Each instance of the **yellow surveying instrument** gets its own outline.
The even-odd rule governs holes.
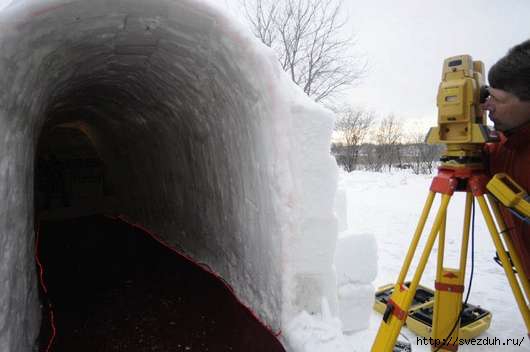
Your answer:
[[[490,192],[497,199],[517,217],[530,224],[530,196],[506,174],[502,173],[494,175],[494,176],[487,185],[487,188]]]
[[[486,170],[483,155],[483,144],[491,141],[490,132],[486,124],[486,115],[479,106],[488,95],[487,88],[484,84],[484,66],[482,62],[473,60],[469,54],[447,58],[444,62],[442,77],[437,96],[438,126],[430,129],[426,139],[429,144],[445,144],[446,148],[441,157],[437,175],[433,179],[426,201],[398,278],[386,303],[382,321],[372,347],[371,352],[383,352],[410,351],[410,347],[396,341],[402,327],[406,322],[423,273],[436,239],[438,239],[437,263],[430,342],[432,351],[457,351],[460,329],[463,307],[464,282],[470,231],[474,214],[474,204],[477,200],[528,331],[530,331],[530,313],[527,301],[530,297],[530,285],[523,271],[520,259],[509,236],[495,198],[487,192],[487,185],[491,178]],[[448,205],[455,192],[463,192],[466,196],[459,262],[459,268],[448,268],[444,266],[444,254]],[[512,181],[502,175],[498,178],[494,178],[488,187],[505,204],[523,213],[528,210],[528,196]],[[441,195],[441,201],[411,282],[405,281],[437,193]]]

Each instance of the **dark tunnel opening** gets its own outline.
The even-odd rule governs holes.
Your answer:
[[[52,333],[52,328],[48,304],[51,304],[56,334],[49,351],[102,351],[285,351],[277,339],[246,309],[237,301],[225,284],[183,257],[178,255],[141,230],[118,220],[99,215],[88,217],[42,221],[40,225],[38,251],[47,293],[41,287],[41,299],[43,303],[43,318],[40,336],[40,351],[47,351]]]
[[[37,149],[34,189],[35,209],[38,219],[43,220],[54,220],[72,218],[113,211],[105,205],[112,203],[112,196],[113,192],[107,178],[107,167],[87,135],[80,129],[75,127],[75,124],[57,125],[42,133]]]
[[[109,159],[108,149],[119,149],[119,138],[102,142],[102,131],[97,129],[98,121],[92,118],[80,107],[79,110],[51,110],[38,142],[35,163],[35,211],[38,224],[37,262],[42,270],[40,292],[42,311],[39,345],[40,352],[88,351],[284,351],[283,347],[270,330],[259,321],[236,297],[222,279],[210,273],[138,229],[104,215],[119,214],[123,206],[116,196],[115,184],[120,183],[123,188],[131,187],[130,179],[117,180],[115,174],[127,174],[126,169],[116,170],[125,163],[117,158]],[[66,101],[68,107],[86,106],[75,99],[94,91],[87,90],[82,94],[71,94]],[[93,106],[103,111],[110,108],[101,103]],[[125,159],[132,156],[124,154]]]
[[[52,338],[50,351],[209,351],[284,351],[280,343],[242,306],[221,281],[161,244],[140,230],[103,216],[114,211],[110,206],[113,191],[107,178],[107,167],[79,122],[58,124],[44,130],[38,146],[35,175],[35,209],[39,225],[39,241],[37,251],[43,270],[42,280],[47,292],[41,286],[40,295],[43,308],[40,338],[40,351],[47,351]],[[50,306],[53,313],[53,326],[50,314]]]

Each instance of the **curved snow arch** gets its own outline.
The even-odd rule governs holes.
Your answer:
[[[279,330],[300,310],[319,311],[322,295],[336,307],[336,296],[332,262],[338,227],[333,212],[337,167],[328,150],[333,118],[328,111],[313,103],[282,72],[271,52],[261,45],[211,2],[156,0],[27,1],[19,0],[0,12],[0,192],[4,201],[0,205],[0,350],[9,352],[30,350],[38,332],[39,314],[33,251],[33,183],[36,146],[44,130],[61,124],[80,129],[88,135],[107,166],[121,212],[134,222],[142,223],[194,258],[209,265],[232,285],[239,297],[275,330]]]

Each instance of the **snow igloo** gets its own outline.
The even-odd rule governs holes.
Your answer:
[[[0,242],[0,350],[4,352],[28,352],[34,347],[40,320],[37,274],[34,261],[36,192],[35,173],[37,161],[52,143],[67,151],[87,145],[105,166],[107,196],[93,200],[92,211],[122,215],[154,231],[168,243],[211,268],[233,286],[238,297],[275,331],[281,330],[298,311],[320,312],[322,296],[327,298],[333,311],[337,305],[333,258],[337,235],[337,223],[333,209],[338,169],[329,151],[334,115],[309,99],[283,72],[272,52],[239,26],[212,0],[93,0],[87,1],[17,0],[0,12]]]

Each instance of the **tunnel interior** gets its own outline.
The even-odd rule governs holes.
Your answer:
[[[161,135],[155,135],[157,125],[143,134],[134,117],[133,122],[120,121],[118,136],[108,136],[112,128],[107,125],[114,116],[127,116],[127,106],[132,105],[149,119],[152,108],[155,115],[157,109],[134,101],[124,84],[113,89],[101,86],[94,88],[74,84],[75,89],[69,88],[68,93],[52,99],[36,150],[34,180],[35,211],[39,236],[36,250],[42,271],[40,297],[43,310],[39,341],[40,351],[140,351],[149,350],[166,351],[207,350],[246,351],[284,351],[270,329],[239,301],[229,285],[186,258],[176,254],[169,245],[165,246],[139,229],[104,216],[150,211],[152,199],[148,192],[159,193],[167,190],[159,190],[160,174],[170,178],[172,171],[164,162]],[[190,231],[196,231],[206,214],[200,211],[194,214],[188,209],[195,195],[187,194],[189,187],[196,192],[209,192],[204,197],[222,202],[222,191],[211,187],[204,191],[199,188],[201,178],[207,177],[192,169],[181,172],[194,172],[194,183],[180,174],[183,189],[171,190],[186,213],[175,218],[192,222]],[[186,163],[178,166],[196,168],[195,153],[189,149],[184,152]],[[233,204],[223,202],[224,222],[233,210]],[[176,208],[166,194],[167,204],[158,204],[161,209]],[[186,145],[190,148],[189,136],[180,131],[178,139],[188,139]],[[141,173],[141,181],[134,178],[135,173]],[[172,148],[174,154],[183,153]],[[191,233],[197,239],[200,233]]]
[[[252,82],[241,74],[239,64],[229,60],[229,50],[217,36],[210,14],[196,11],[193,7],[161,1],[157,8],[114,2],[112,10],[105,12],[84,3],[74,3],[78,7],[54,9],[55,15],[39,15],[40,29],[32,33],[28,45],[43,46],[39,63],[32,68],[46,88],[38,100],[40,104],[39,132],[36,145],[35,171],[38,179],[35,185],[36,206],[44,217],[52,219],[105,213],[122,214],[160,234],[172,246],[207,264],[228,281],[234,283],[239,294],[250,302],[263,302],[262,318],[270,321],[279,320],[280,264],[274,257],[280,255],[281,248],[274,238],[278,224],[269,193],[269,172],[261,167],[269,162],[264,138],[271,132],[262,119],[268,112],[247,97],[257,94]],[[57,39],[44,46],[41,36]],[[174,15],[172,19],[160,16],[165,9]],[[47,184],[38,173],[56,181]],[[50,173],[46,176],[46,165],[55,164]],[[63,18],[59,26],[55,20],[58,12]]]
[[[274,56],[211,3],[195,0],[111,0],[76,1],[72,0],[29,1],[19,0],[0,12],[0,191],[6,201],[0,205],[1,279],[4,288],[0,293],[0,347],[10,352],[21,352],[31,349],[39,332],[41,316],[38,293],[38,276],[35,267],[35,226],[41,223],[69,223],[102,215],[119,215],[156,233],[168,246],[205,265],[231,285],[237,297],[276,332],[299,311],[319,312],[322,295],[337,301],[331,265],[337,232],[333,207],[337,168],[328,150],[333,120],[331,114],[309,100],[283,73]]]
[[[254,162],[259,156],[260,137],[251,107],[237,94],[247,94],[235,71],[230,73],[224,61],[222,71],[210,47],[207,53],[192,52],[207,50],[201,43],[204,39],[204,26],[194,33],[197,43],[185,43],[151,19],[129,15],[119,18],[119,27],[113,28],[116,18],[109,15],[109,26],[101,26],[101,17],[86,31],[75,42],[63,41],[43,58],[41,65],[55,78],[43,103],[43,124],[36,145],[34,192],[36,220],[43,225],[41,256],[51,282],[49,295],[41,295],[41,301],[53,300],[57,322],[61,313],[70,320],[75,314],[80,319],[58,325],[58,334],[76,337],[89,324],[78,315],[97,316],[91,299],[111,300],[113,290],[120,289],[119,283],[130,282],[146,287],[157,286],[151,281],[139,280],[137,271],[121,268],[116,275],[116,267],[142,266],[142,277],[156,278],[161,269],[148,261],[160,263],[161,254],[149,253],[147,244],[135,245],[126,235],[118,245],[119,236],[111,234],[96,217],[105,214],[122,214],[155,230],[172,246],[200,260],[229,280],[241,282],[239,289],[247,290],[253,297],[266,302],[261,296],[275,284],[270,275],[274,272],[275,261],[266,259],[276,249],[263,234],[272,224],[262,212],[267,198],[258,193],[265,180]],[[162,262],[170,273],[192,281],[190,271],[168,259]],[[166,282],[160,292],[173,292],[172,298],[182,296],[178,281],[165,276]],[[135,350],[121,340],[109,347],[93,346],[92,350]],[[201,291],[216,292],[200,283],[191,283],[190,296],[205,296]],[[57,336],[56,351],[71,350],[74,346]],[[251,267],[260,257],[271,265],[259,269]],[[189,305],[189,317],[199,313],[198,302]],[[202,297],[210,305],[231,306],[208,297]],[[237,321],[234,309],[229,310],[227,324]],[[242,340],[230,348],[253,349]],[[76,268],[77,272],[65,271],[57,278],[59,268]],[[41,330],[42,337],[48,320],[45,313]],[[175,327],[181,330],[188,324],[182,321]],[[79,339],[76,350],[88,344]],[[146,250],[130,253],[131,246]],[[86,335],[86,341],[96,341],[95,336]],[[150,306],[135,301],[135,307]],[[226,333],[219,336],[231,337],[237,336]],[[72,331],[65,328],[78,326]],[[74,22],[83,21],[76,16]]]

